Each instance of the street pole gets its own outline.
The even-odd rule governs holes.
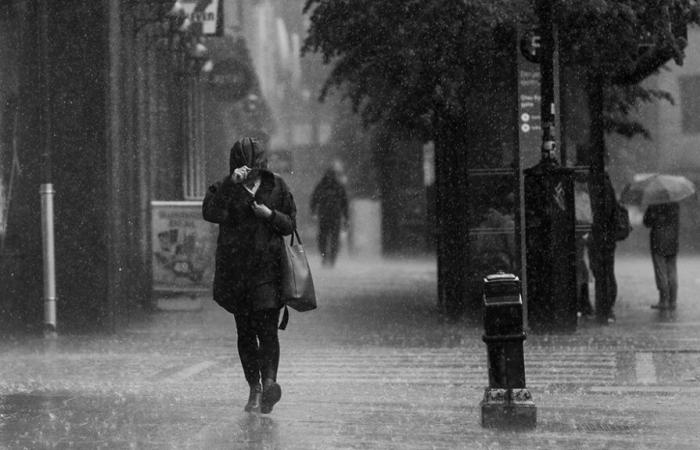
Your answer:
[[[541,107],[542,129],[542,160],[552,162],[556,160],[557,147],[556,136],[556,89],[555,62],[557,50],[556,28],[554,24],[553,9],[553,0],[539,0],[537,4],[537,11],[540,21],[541,45]]]
[[[541,158],[537,165],[525,170],[525,217],[527,299],[528,324],[532,330],[549,332],[553,330],[574,331],[577,325],[574,186],[574,171],[566,166],[566,160],[562,158],[560,163],[557,147],[558,135],[556,127],[559,99],[557,32],[555,22],[555,0],[537,0],[536,10],[539,20],[540,43],[541,99],[541,123],[542,127]]]
[[[43,165],[42,182],[40,188],[41,206],[42,242],[43,272],[44,320],[44,336],[49,337],[55,337],[57,328],[56,309],[55,245],[54,232],[54,214],[53,201],[55,193],[52,182],[51,135],[51,98],[49,78],[49,11],[48,0],[40,0],[39,7],[41,62],[42,112],[42,161]]]

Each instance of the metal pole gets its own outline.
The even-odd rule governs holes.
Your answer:
[[[540,0],[538,3],[538,14],[540,19],[542,55],[541,64],[541,99],[542,137],[542,159],[552,159],[556,157],[556,131],[555,122],[556,118],[555,87],[556,81],[555,77],[556,33],[553,18],[553,0]]]
[[[40,191],[41,199],[42,239],[43,245],[43,277],[44,281],[43,285],[44,301],[44,325],[45,333],[50,334],[55,334],[57,324],[56,315],[56,289],[55,266],[54,216],[53,200],[55,192],[51,183],[46,183],[41,185]]]

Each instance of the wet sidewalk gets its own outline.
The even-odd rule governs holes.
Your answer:
[[[321,307],[312,313],[292,313],[289,329],[281,334],[282,356],[279,377],[284,396],[270,416],[241,412],[248,393],[236,355],[234,320],[209,300],[201,301],[202,310],[160,312],[114,336],[61,336],[54,343],[36,339],[0,343],[0,448],[21,448],[364,449],[497,449],[548,448],[697,449],[700,443],[700,315],[700,305],[695,300],[700,281],[700,257],[679,260],[679,311],[668,317],[648,308],[656,296],[649,258],[622,257],[616,262],[621,295],[616,308],[618,322],[610,327],[584,321],[573,335],[531,335],[525,343],[527,380],[538,409],[538,428],[527,432],[509,432],[481,429],[479,403],[488,380],[481,327],[464,322],[445,323],[436,310],[435,262],[428,260],[362,261],[342,260],[334,270],[322,269],[312,260]]]

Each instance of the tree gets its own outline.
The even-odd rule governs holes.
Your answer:
[[[649,137],[643,126],[629,117],[629,113],[641,103],[662,100],[673,101],[667,92],[642,87],[639,83],[672,59],[681,64],[684,56],[683,51],[687,43],[687,24],[698,22],[698,7],[693,0],[590,0],[586,1],[560,0],[556,20],[559,24],[563,65],[579,69],[586,75],[591,117],[591,144],[598,154],[592,155],[592,164],[599,172],[604,168],[603,160],[605,133],[616,132],[628,137],[639,134]]]
[[[512,39],[514,25],[522,21],[534,21],[538,0],[307,0],[304,11],[310,16],[310,25],[303,51],[322,53],[325,63],[334,65],[321,93],[321,99],[332,89],[340,90],[367,124],[407,127],[434,141],[436,151],[438,230],[438,272],[441,298],[458,299],[464,290],[463,266],[468,250],[468,243],[463,231],[466,225],[464,196],[450,194],[467,183],[465,168],[451,164],[461,158],[460,149],[468,148],[468,139],[463,130],[478,127],[474,105],[483,100],[478,91],[484,88],[483,79],[494,67],[499,57],[507,57],[512,45],[498,38]],[[558,28],[562,63],[585,74],[592,112],[591,133],[596,144],[603,145],[605,130],[634,134],[644,129],[626,117],[637,101],[667,98],[666,94],[642,88],[636,84],[673,57],[681,61],[685,44],[683,32],[687,23],[698,21],[697,7],[693,0],[556,0],[554,20]],[[458,310],[462,300],[448,300]]]
[[[303,51],[321,52],[326,63],[333,63],[334,67],[323,88],[322,99],[331,89],[340,88],[367,123],[392,122],[419,129],[433,139],[437,121],[448,119],[462,119],[464,91],[470,84],[468,66],[482,64],[493,56],[493,30],[501,26],[534,19],[535,6],[527,0],[389,0],[378,2],[369,0],[307,0],[304,11],[310,14],[311,23]],[[606,92],[604,129],[629,135],[645,132],[639,124],[627,121],[627,114],[639,102],[670,98],[665,93],[643,88],[636,85],[670,59],[682,62],[686,24],[698,21],[698,7],[693,0],[558,0],[555,4],[563,64],[582,70],[591,84],[589,91],[594,90],[594,84],[602,85]]]

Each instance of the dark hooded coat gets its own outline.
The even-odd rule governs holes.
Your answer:
[[[614,252],[617,241],[616,235],[617,215],[617,206],[618,204],[613,186],[609,175],[605,172],[602,186],[592,182],[589,185],[589,191],[593,194],[595,191],[598,195],[591,195],[591,203],[593,215],[593,222],[591,226],[591,235],[590,246],[595,247],[601,251],[606,252]]]
[[[650,205],[646,211],[643,220],[645,226],[651,228],[650,235],[650,245],[652,252],[664,256],[672,256],[677,255],[679,248],[679,212],[680,208],[678,203],[664,203],[666,204]]]
[[[292,233],[295,227],[296,207],[291,193],[282,178],[266,169],[266,160],[264,150],[254,139],[245,138],[235,143],[231,150],[229,173],[244,165],[260,171],[261,183],[254,197],[240,184],[233,183],[230,175],[209,187],[203,203],[203,216],[205,220],[219,224],[213,294],[214,300],[231,313],[243,307],[258,310],[281,307],[277,298],[250,300],[248,293],[257,286],[268,283],[279,283],[281,272],[280,267],[283,237]],[[251,207],[253,200],[268,207],[274,212],[269,219],[256,217]],[[251,306],[242,302],[255,301]]]
[[[310,206],[312,214],[318,214],[321,222],[339,224],[342,218],[348,220],[348,201],[346,191],[344,187],[338,180],[333,170],[328,170],[315,188],[312,194]]]

